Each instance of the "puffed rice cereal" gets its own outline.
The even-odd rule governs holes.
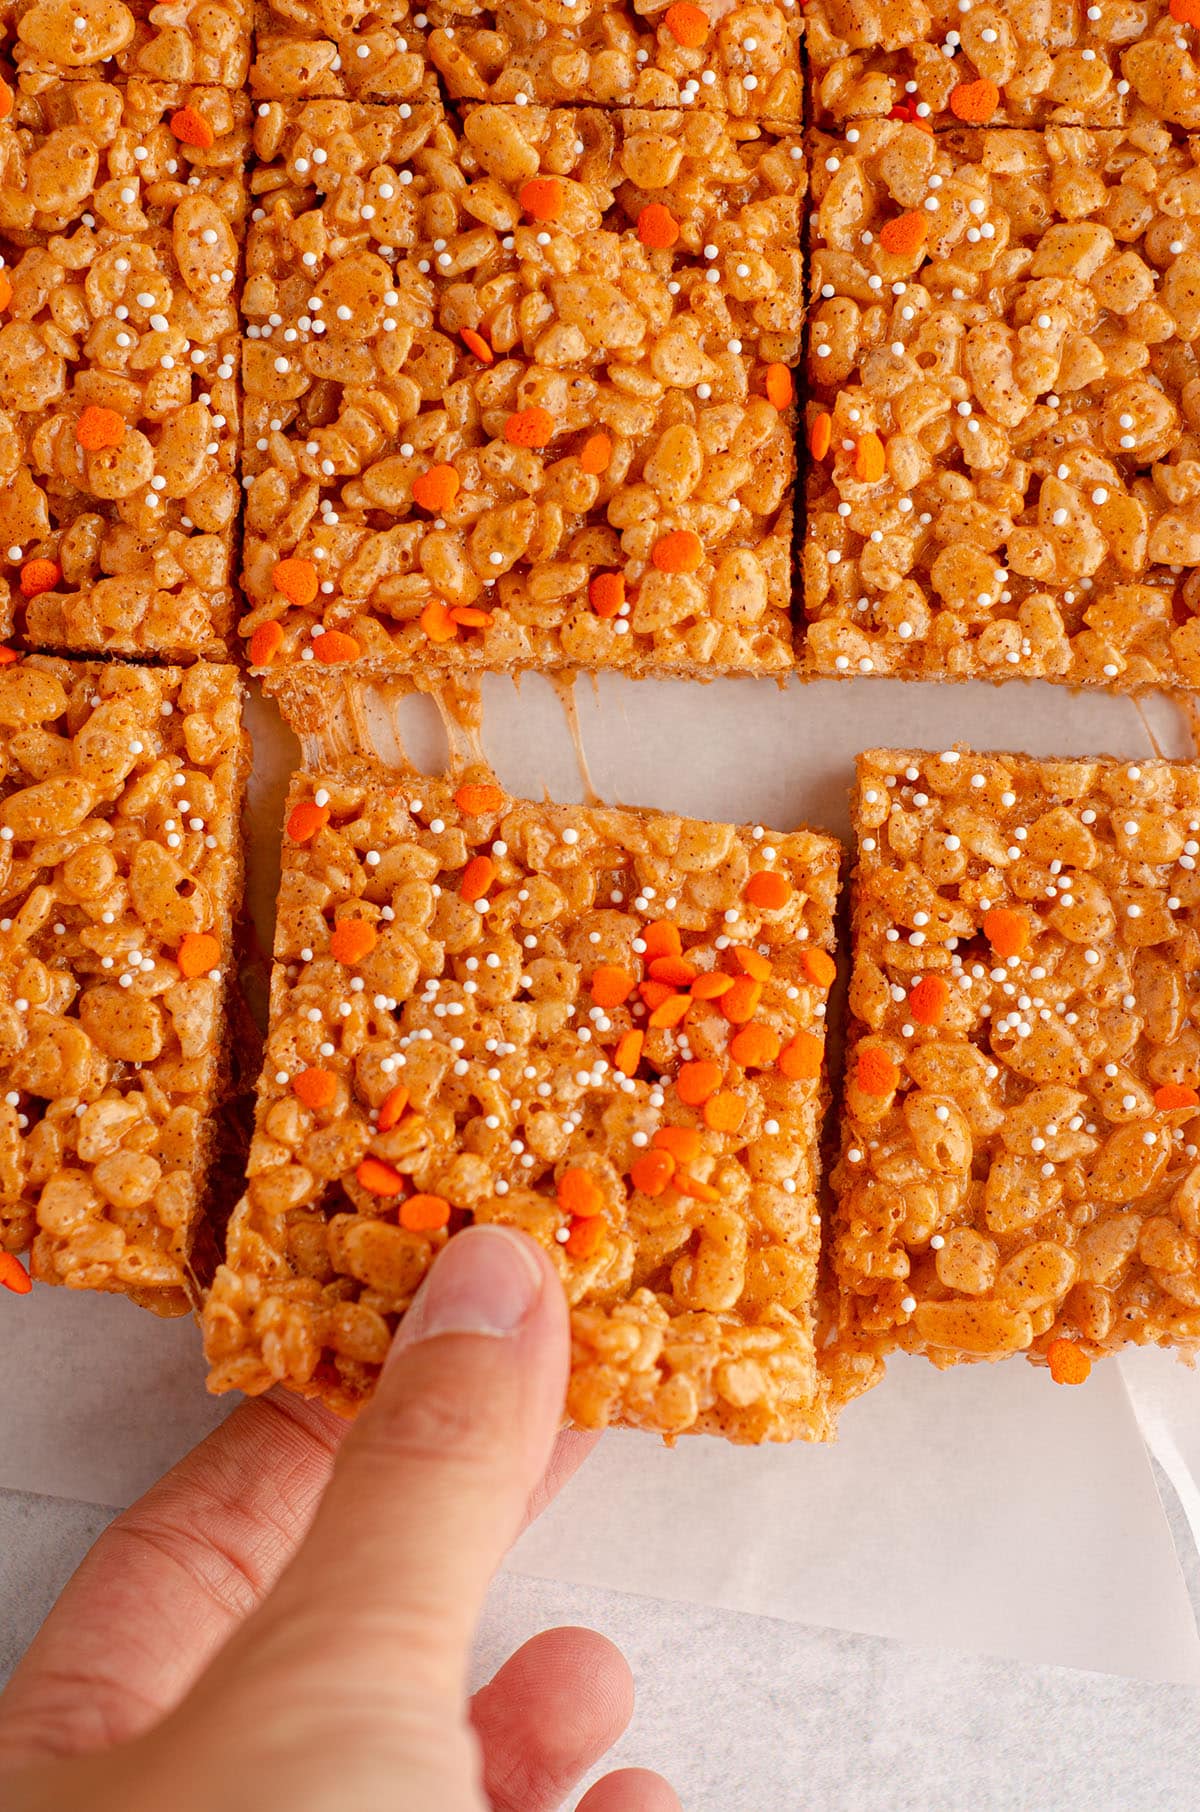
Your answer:
[[[0,43],[15,65],[21,90],[32,95],[45,94],[63,81],[87,81],[138,78],[171,83],[219,85],[235,91],[244,87],[250,67],[251,0],[130,0],[5,0],[0,5]]]

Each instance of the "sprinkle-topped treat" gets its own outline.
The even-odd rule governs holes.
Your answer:
[[[245,211],[250,102],[223,89],[130,80],[119,85],[60,82],[36,98],[19,92],[0,133],[0,473],[0,590],[28,643],[46,648],[183,658],[221,653],[232,624],[231,564],[238,495],[236,467],[239,235]]]
[[[1112,128],[1145,116],[1194,130],[1200,127],[1199,8],[1193,0],[980,0],[809,0],[804,12],[806,49],[813,77],[815,121],[825,127],[868,118],[909,117],[936,131],[962,124],[1035,126],[1069,123]]]
[[[474,1220],[521,1227],[553,1256],[571,1303],[574,1342],[569,1414],[588,1428],[620,1422],[671,1434],[700,1429],[748,1442],[828,1436],[831,1397],[815,1357],[813,1305],[820,1240],[817,1139],[824,1098],[823,1043],[840,851],[834,841],[805,830],[781,834],[626,810],[553,807],[512,800],[478,768],[442,781],[354,765],[335,776],[297,775],[288,799],[268,1039],[246,1195],[235,1211],[204,1321],[213,1388],[261,1392],[278,1381],[351,1411],[369,1394],[396,1324],[445,1240]]]
[[[859,848],[854,888],[851,1011],[833,1249],[845,1332],[867,1346],[924,1351],[937,1365],[1024,1352],[1065,1381],[1080,1382],[1092,1358],[1131,1342],[1193,1348],[1200,1336],[1200,769],[1189,765],[975,755],[964,749],[938,753],[876,751],[860,757],[853,813]]]
[[[250,92],[259,99],[292,101],[314,96],[352,97],[367,100],[407,101],[438,98],[437,75],[428,58],[425,13],[407,0],[383,0],[382,5],[360,0],[334,7],[317,0],[256,0],[255,57],[250,72]]]
[[[809,672],[944,678],[1048,677],[1112,687],[1200,686],[1200,456],[1195,399],[1200,246],[1193,223],[1200,144],[1147,121],[1120,132],[1050,127],[1043,133],[964,129],[932,136],[906,121],[876,120],[815,139],[807,534],[803,566]]]
[[[783,672],[791,663],[790,566],[794,456],[793,378],[801,327],[799,208],[805,180],[800,142],[720,115],[476,106],[460,125],[429,103],[388,108],[324,101],[262,107],[255,123],[255,211],[247,251],[245,588],[252,607],[242,626],[255,667],[361,659],[405,667],[621,666],[633,671]]]
[[[37,656],[0,666],[0,1249],[0,1283],[24,1289],[29,1279],[14,1255],[31,1245],[31,1272],[43,1281],[121,1292],[162,1313],[187,1307],[189,1258],[198,1228],[223,1076],[225,979],[241,882],[240,801],[250,750],[240,726],[241,687],[233,668],[199,663],[185,669],[78,663]]]
[[[16,68],[22,92],[44,96],[60,82],[139,79],[188,84],[212,84],[235,90],[243,88],[249,67],[251,24],[250,0],[172,0],[169,6],[153,0],[13,0],[0,0],[0,41]]]

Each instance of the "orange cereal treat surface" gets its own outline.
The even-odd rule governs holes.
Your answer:
[[[549,807],[512,799],[476,770],[443,781],[360,766],[334,776],[299,774],[289,796],[268,1039],[248,1179],[204,1315],[212,1388],[262,1392],[278,1381],[350,1411],[369,1394],[394,1329],[439,1249],[466,1224],[494,1221],[524,1229],[554,1258],[571,1305],[574,1349],[568,1410],[578,1425],[630,1424],[670,1435],[700,1429],[744,1442],[829,1436],[832,1395],[815,1353],[814,1295],[820,1243],[817,1140],[825,1095],[821,1061],[839,846],[807,830],[780,834],[626,810]],[[781,883],[769,906],[754,903],[752,881],[765,872]],[[797,1071],[782,1059],[803,1039],[816,1057]]]
[[[245,637],[279,628],[252,656],[264,668],[335,659],[411,668],[621,667],[634,672],[783,672],[793,663],[790,566],[796,426],[791,373],[801,350],[800,206],[806,171],[799,138],[709,112],[643,112],[480,105],[456,120],[431,102],[391,107],[327,100],[259,106],[245,295]]]
[[[844,1334],[861,1349],[922,1351],[937,1365],[1025,1353],[1063,1383],[1082,1383],[1090,1360],[1132,1342],[1193,1350],[1200,1338],[1200,774],[1196,766],[975,754],[963,748],[939,753],[876,751],[860,757],[853,811],[858,848],[852,907],[853,955],[841,1157],[833,1176],[838,1202],[831,1243]]]
[[[240,802],[250,751],[241,727],[241,685],[233,667],[198,663],[186,669],[79,663],[35,655],[0,667],[0,1246],[13,1255],[29,1247],[32,1275],[44,1281],[124,1293],[162,1313],[181,1313],[189,1301],[189,1258],[204,1214],[205,1182],[225,1074],[225,997],[241,878]]]
[[[0,22],[6,52],[15,65],[21,92],[43,96],[62,81],[144,80],[213,85],[236,91],[245,86],[250,59],[251,20],[250,0],[173,0],[169,6],[148,0],[2,0]]]
[[[101,651],[178,659],[222,654],[232,625],[232,551],[238,502],[237,300],[251,103],[224,89],[130,78],[118,84],[60,81],[35,97],[19,91],[0,130],[0,571],[2,607],[29,645],[68,652]]]
[[[1143,114],[1191,130],[1200,127],[1200,61],[1197,57],[1197,11],[1190,0],[1146,0],[1131,6],[1115,0],[1084,6],[1069,0],[810,0],[804,9],[806,49],[812,74],[814,115],[819,125],[901,116],[937,131],[957,124],[1043,127],[1062,124],[1117,127]]]
[[[426,11],[407,0],[382,0],[381,4],[324,5],[317,0],[255,0],[255,53],[250,72],[250,91],[257,99],[293,101],[321,96],[399,102],[438,97],[437,75],[430,61]]]
[[[1040,677],[1121,689],[1200,686],[1200,501],[1194,348],[1199,254],[1189,223],[1200,143],[1144,118],[1125,130],[1047,127],[1043,133],[957,128],[932,135],[901,119],[869,120],[814,141],[806,547],[802,555],[807,669],[814,674],[880,673],[934,679]]]

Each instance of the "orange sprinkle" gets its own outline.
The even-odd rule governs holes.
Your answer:
[[[0,1285],[15,1294],[28,1294],[32,1288],[32,1282],[28,1273],[14,1254],[0,1250]]]
[[[461,481],[457,470],[450,464],[436,464],[414,478],[412,489],[414,503],[436,516],[452,506],[461,488]]]
[[[677,1191],[693,1199],[711,1203],[721,1200],[720,1192],[710,1185],[685,1173],[677,1173],[674,1180]]]
[[[702,9],[688,0],[675,0],[664,15],[664,25],[675,41],[685,48],[698,48],[704,44],[709,34],[710,24],[708,17]]]
[[[496,865],[490,856],[478,855],[469,860],[461,877],[459,889],[460,897],[470,903],[476,902],[485,896],[496,877]]]
[[[13,297],[13,288],[6,271],[0,270],[0,312],[8,309]]]
[[[672,993],[666,1000],[653,1009],[648,1020],[648,1026],[652,1029],[672,1028],[680,1024],[686,1016],[692,1004],[690,995]]]
[[[268,621],[259,625],[252,633],[249,644],[250,663],[256,667],[264,667],[271,663],[282,646],[284,639],[283,629],[277,621]]]
[[[409,1100],[409,1090],[403,1085],[397,1085],[389,1091],[380,1105],[377,1118],[378,1131],[386,1132],[392,1129],[399,1121],[407,1108]]]
[[[622,1005],[635,988],[635,977],[628,971],[616,965],[601,965],[593,973],[590,986],[591,999],[597,1006],[607,1009]]]
[[[585,1262],[592,1258],[603,1243],[606,1236],[606,1227],[602,1218],[578,1219],[571,1224],[564,1248],[574,1260]]]
[[[546,408],[535,405],[510,415],[505,422],[504,437],[509,444],[529,448],[541,448],[549,444],[555,432],[554,418]]]
[[[0,645],[0,666],[5,666],[17,662],[21,657],[17,651],[7,646]]]
[[[733,986],[720,997],[720,1009],[727,1020],[734,1024],[744,1024],[752,1019],[761,1001],[763,989],[763,984],[749,976],[742,976],[735,979]]]
[[[587,439],[579,455],[579,463],[582,470],[591,475],[599,475],[607,470],[612,458],[613,444],[609,435],[598,431]]]
[[[556,219],[561,212],[564,199],[563,183],[554,177],[535,177],[525,182],[518,191],[518,200],[522,208],[531,218],[541,221]]]
[[[1200,1106],[1200,1095],[1195,1088],[1186,1085],[1170,1083],[1160,1086],[1155,1092],[1154,1099],[1156,1107],[1161,1111],[1169,1112],[1184,1109],[1192,1109]]]
[[[456,624],[464,627],[485,628],[490,626],[492,619],[491,612],[479,608],[463,606],[453,608],[450,612],[451,619]]]
[[[700,974],[692,985],[691,993],[694,1000],[714,1000],[719,998],[733,986],[735,978],[719,971]]]
[[[835,959],[823,949],[804,949],[801,959],[801,965],[806,976],[815,985],[825,988],[831,987],[836,978],[837,970]]]
[[[940,1024],[949,1001],[950,991],[947,982],[939,975],[926,975],[912,987],[908,999],[908,1009],[913,1019],[920,1024],[932,1027]]]
[[[697,978],[697,971],[695,966],[681,957],[668,955],[652,959],[649,965],[650,974],[654,980],[664,982],[676,988],[687,987]]]
[[[455,804],[465,815],[484,815],[498,810],[503,803],[504,795],[499,787],[490,783],[465,783],[457,789],[454,795]]]
[[[816,416],[812,424],[809,439],[809,448],[812,457],[817,460],[823,460],[829,452],[832,442],[833,424],[831,415],[824,411]]]
[[[857,1084],[865,1093],[878,1097],[887,1096],[895,1091],[900,1081],[900,1070],[887,1053],[877,1047],[871,1046],[859,1051],[855,1070]]]
[[[699,538],[692,530],[672,530],[661,536],[654,545],[651,555],[652,562],[659,571],[671,574],[687,574],[699,570],[704,560],[704,548]]]
[[[604,1206],[603,1194],[592,1174],[583,1168],[571,1167],[564,1171],[559,1179],[557,1187],[557,1199],[563,1210],[578,1218],[592,1218],[602,1214]]]
[[[390,1165],[373,1156],[367,1156],[359,1164],[356,1171],[356,1178],[360,1186],[370,1193],[384,1197],[393,1197],[403,1194],[407,1187],[404,1177]]]
[[[642,932],[645,960],[649,963],[662,956],[679,956],[682,952],[682,941],[678,927],[672,922],[664,920],[654,920],[645,926]]]
[[[303,800],[294,807],[286,822],[286,833],[293,842],[302,843],[310,841],[331,820],[328,806],[320,806],[310,800]]]
[[[433,599],[422,610],[419,621],[422,628],[429,639],[436,643],[444,643],[456,638],[457,629],[450,611],[441,599]]]
[[[378,935],[373,925],[365,919],[349,917],[339,921],[333,930],[330,941],[330,952],[337,961],[348,966],[356,964],[372,952],[378,941]]]
[[[450,1204],[441,1197],[431,1194],[415,1194],[401,1204],[399,1215],[400,1225],[407,1230],[415,1232],[429,1232],[445,1227],[450,1219]]]
[[[354,660],[361,654],[361,644],[353,635],[337,630],[327,630],[322,635],[313,638],[312,645],[316,659],[325,664],[337,664]]]
[[[13,103],[13,92],[7,83],[0,81],[0,121],[6,118],[12,113]]]
[[[89,404],[82,412],[76,424],[75,433],[77,444],[86,451],[90,452],[119,447],[125,438],[126,423],[120,414],[113,409]]]
[[[654,1148],[667,1152],[680,1164],[694,1163],[699,1157],[703,1149],[703,1138],[696,1128],[669,1125],[658,1129],[653,1136],[652,1143]]]
[[[333,1103],[337,1090],[337,1079],[331,1071],[317,1067],[309,1067],[300,1071],[292,1080],[291,1086],[293,1092],[303,1105],[315,1111],[325,1109]]]
[[[316,564],[309,559],[298,557],[288,557],[276,562],[272,572],[272,587],[298,608],[306,608],[315,601],[319,592],[319,578]]]
[[[663,203],[651,202],[640,211],[636,225],[636,231],[640,242],[649,249],[669,249],[678,241],[680,234],[679,224],[668,208]]]
[[[1009,908],[995,907],[984,913],[983,930],[996,954],[1001,958],[1018,957],[1024,952],[1030,942],[1031,930],[1029,922],[1023,913]]]
[[[170,130],[180,143],[206,150],[215,144],[215,133],[212,125],[204,115],[192,107],[185,107],[172,114],[170,121]]]
[[[1200,24],[1200,0],[1170,0],[1169,14],[1178,23],[1193,25]]]
[[[27,561],[21,568],[19,583],[21,594],[28,599],[55,588],[61,580],[61,569],[54,560],[47,558],[38,558]]]
[[[765,392],[767,399],[777,411],[782,411],[791,405],[795,397],[795,389],[792,374],[788,367],[780,363],[773,363],[767,366],[765,377]]]
[[[1045,1351],[1052,1379],[1058,1384],[1079,1385],[1086,1381],[1091,1372],[1091,1361],[1075,1342],[1061,1337],[1052,1341]]]
[[[642,1153],[631,1165],[630,1176],[635,1187],[644,1194],[654,1197],[662,1194],[668,1186],[676,1168],[675,1160],[667,1151],[655,1150]]]
[[[989,79],[980,78],[973,81],[959,84],[952,90],[949,101],[950,109],[962,122],[979,125],[989,121],[997,110],[1000,100],[1000,91],[997,85]],[[1188,4],[1190,0],[1172,0],[1171,10],[1174,17],[1176,3]],[[1200,11],[1193,7],[1199,18]]]
[[[820,1076],[824,1053],[824,1041],[811,1033],[803,1030],[796,1033],[779,1054],[778,1065],[782,1074],[790,1080],[813,1080]]]
[[[744,1122],[749,1105],[742,1096],[730,1091],[721,1091],[711,1097],[702,1110],[706,1125],[712,1130],[724,1133],[736,1133]]]
[[[637,1070],[644,1042],[644,1033],[640,1030],[631,1030],[622,1035],[615,1049],[613,1060],[614,1067],[627,1076],[632,1076]]]
[[[765,983],[773,974],[773,966],[769,958],[751,946],[740,945],[734,947],[733,953],[743,973],[756,981]]]
[[[786,905],[792,894],[792,887],[786,876],[773,870],[760,870],[750,876],[743,890],[745,899],[761,910],[780,910]]]
[[[647,1007],[653,1010],[657,1008],[671,996],[673,992],[669,984],[650,980],[639,983],[638,990],[639,995]]]
[[[760,1024],[746,1024],[731,1040],[729,1050],[734,1060],[744,1068],[763,1068],[773,1064],[780,1054],[781,1046],[779,1037],[770,1029]]]
[[[676,1085],[679,1098],[689,1106],[699,1106],[718,1089],[722,1078],[719,1066],[711,1061],[698,1060],[684,1063],[680,1069]]]
[[[917,212],[910,212],[892,218],[883,225],[879,233],[879,242],[887,253],[909,258],[925,244],[928,236],[928,224],[925,216]]]
[[[860,437],[855,448],[854,461],[855,476],[861,481],[868,484],[878,483],[883,477],[886,469],[885,450],[880,437],[872,432],[867,432]]]
[[[460,332],[461,337],[468,350],[484,364],[489,365],[494,362],[494,354],[492,348],[482,334],[471,328],[462,328]]]
[[[603,572],[595,575],[589,582],[589,601],[594,612],[601,618],[613,618],[619,613],[626,600],[626,588],[623,574],[615,572]]]
[[[210,972],[218,967],[221,957],[221,947],[217,938],[209,933],[186,933],[182,939],[177,951],[177,962],[182,974],[188,978],[195,978]]]

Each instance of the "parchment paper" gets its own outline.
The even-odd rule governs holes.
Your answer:
[[[936,1373],[921,1361],[895,1362],[884,1385],[847,1411],[836,1448],[747,1451],[689,1438],[670,1451],[643,1435],[610,1434],[586,1470],[513,1553],[516,1572],[1015,1658],[1200,1685],[1200,1639],[1148,1455],[1151,1450],[1200,1531],[1200,1378],[1159,1353],[1139,1354],[1097,1370],[1084,1388],[1064,1391],[1021,1362]],[[883,682],[786,687],[746,682],[635,684],[611,677],[576,687],[579,716],[594,783],[605,799],[787,829],[804,820],[846,835],[852,755],[865,746],[1019,748],[1035,754],[1192,755],[1185,722],[1169,702],[1075,696],[1041,685],[930,687]],[[38,1287],[28,1299],[0,1298],[0,1484],[111,1505],[126,1503],[228,1411],[203,1392],[198,1335],[189,1323],[161,1323],[124,1303]],[[558,699],[545,681],[485,681],[485,744],[504,782],[517,793],[577,800],[584,790]],[[250,811],[251,912],[268,948],[283,792],[296,744],[258,699],[250,709],[257,756]],[[428,769],[444,758],[444,743],[433,705],[416,699],[402,712],[409,753]]]

